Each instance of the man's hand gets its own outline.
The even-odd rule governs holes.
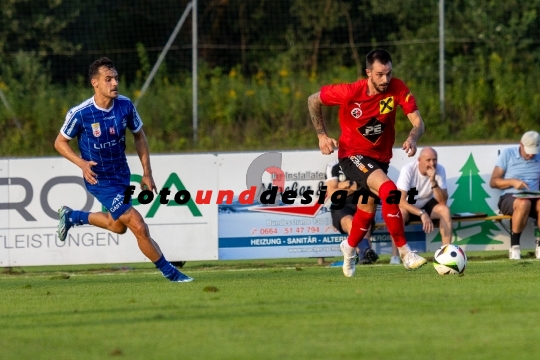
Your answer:
[[[97,162],[91,161],[86,161],[77,155],[70,146],[69,143],[70,139],[68,139],[61,133],[59,133],[55,141],[54,146],[57,151],[64,157],[76,165],[81,169],[83,173],[83,177],[89,184],[94,185],[98,183],[97,179],[97,175],[91,170],[93,166],[97,165]]]
[[[409,158],[415,155],[417,150],[416,144],[419,139],[424,132],[424,124],[422,119],[418,110],[414,111],[414,112],[407,114],[407,116],[413,126],[406,141],[405,141],[403,145],[403,149],[408,155]]]
[[[155,192],[157,195],[157,188],[153,179],[152,175],[146,174],[148,175],[143,175],[141,182],[141,190],[149,190]]]
[[[420,216],[423,226],[423,229],[425,233],[429,233],[433,231],[434,230],[434,226],[432,221],[430,217],[427,213],[425,213]]]
[[[321,151],[322,154],[327,155],[331,154],[334,152],[334,148],[338,148],[338,143],[336,140],[325,135],[320,135],[319,138],[319,147]]]
[[[426,172],[428,176],[432,182],[435,181],[436,170],[430,166],[429,165]]]
[[[83,176],[88,183],[92,185],[96,185],[97,184],[97,180],[96,179],[97,175],[91,170],[92,166],[97,165],[97,163],[93,161],[85,161],[83,160],[81,165],[80,166],[83,172]]]
[[[512,185],[515,189],[520,190],[529,190],[529,188],[526,182],[523,181],[518,179],[514,179]]]
[[[402,148],[408,155],[408,157],[411,157],[415,155],[417,150],[416,143],[412,139],[408,138],[403,144]]]

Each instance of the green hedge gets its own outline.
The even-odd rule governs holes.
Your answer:
[[[314,76],[305,72],[292,70],[285,65],[275,62],[264,67],[250,78],[244,78],[238,68],[225,72],[220,69],[201,65],[199,75],[199,142],[195,145],[192,140],[192,88],[190,75],[168,78],[165,68],[160,72],[140,102],[138,109],[143,120],[152,152],[166,153],[171,152],[317,148],[317,138],[310,121],[307,109],[307,97],[318,90],[322,84],[353,81],[358,77],[356,68],[336,67]],[[436,79],[408,80],[407,72],[396,65],[394,75],[406,81],[415,96],[426,125],[426,132],[421,143],[517,140],[522,132],[532,129],[539,130],[537,112],[540,107],[540,86],[537,80],[540,74],[538,69],[525,73],[513,69],[512,64],[505,63],[500,56],[494,54],[488,59],[478,58],[476,67],[467,69],[456,64],[449,73],[446,88],[446,117],[442,121],[439,113],[438,86]],[[0,87],[13,108],[22,129],[17,127],[11,114],[0,103],[0,156],[35,156],[56,154],[53,145],[67,110],[93,95],[91,87],[82,77],[75,83],[64,86],[50,84],[46,69],[22,54],[13,65],[13,70],[3,71],[7,75],[0,79]],[[338,136],[337,108],[325,108],[326,123],[331,135]],[[121,93],[134,100],[140,93],[141,76],[135,83],[127,86],[121,83]],[[404,140],[411,126],[400,112],[397,122],[398,143]]]

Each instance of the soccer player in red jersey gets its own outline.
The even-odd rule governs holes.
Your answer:
[[[370,52],[366,57],[366,73],[368,78],[359,80],[355,82],[322,86],[320,92],[311,95],[307,101],[311,119],[318,134],[320,151],[326,155],[333,153],[334,147],[338,148],[339,163],[345,175],[356,183],[359,189],[371,194],[365,202],[365,197],[357,203],[358,209],[353,218],[352,228],[348,238],[339,245],[344,257],[343,273],[348,277],[355,275],[355,249],[368,230],[375,215],[378,200],[381,199],[383,216],[389,232],[398,249],[406,269],[413,270],[426,264],[426,260],[411,250],[405,239],[402,217],[399,207],[399,191],[393,181],[387,175],[392,149],[395,139],[395,125],[396,109],[399,105],[414,127],[403,145],[403,149],[411,158],[417,151],[416,143],[424,131],[424,125],[413,96],[403,81],[392,77],[392,62],[390,54],[381,48]],[[339,119],[341,131],[339,142],[327,135],[322,114],[322,105],[327,106],[339,106]]]

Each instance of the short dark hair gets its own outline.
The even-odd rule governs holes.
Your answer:
[[[103,66],[107,67],[107,68],[112,70],[115,69],[113,62],[108,58],[107,57],[103,57],[98,59],[91,64],[89,68],[89,77],[91,81],[99,72],[99,68]]]
[[[381,64],[385,65],[390,62],[392,62],[391,56],[389,52],[383,49],[377,49],[373,50],[367,54],[366,59],[366,67],[367,69],[371,69],[375,61],[379,61]]]

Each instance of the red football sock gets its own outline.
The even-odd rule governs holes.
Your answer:
[[[351,230],[348,239],[348,244],[352,247],[356,247],[364,237],[368,230],[375,215],[375,213],[371,213],[363,211],[364,210],[357,209],[352,221]]]
[[[397,247],[405,246],[407,243],[404,232],[404,227],[402,215],[398,204],[388,204],[386,200],[389,198],[395,198],[395,193],[391,193],[391,191],[399,191],[394,183],[389,180],[381,185],[379,189],[379,196],[381,200],[383,217],[389,232]]]

